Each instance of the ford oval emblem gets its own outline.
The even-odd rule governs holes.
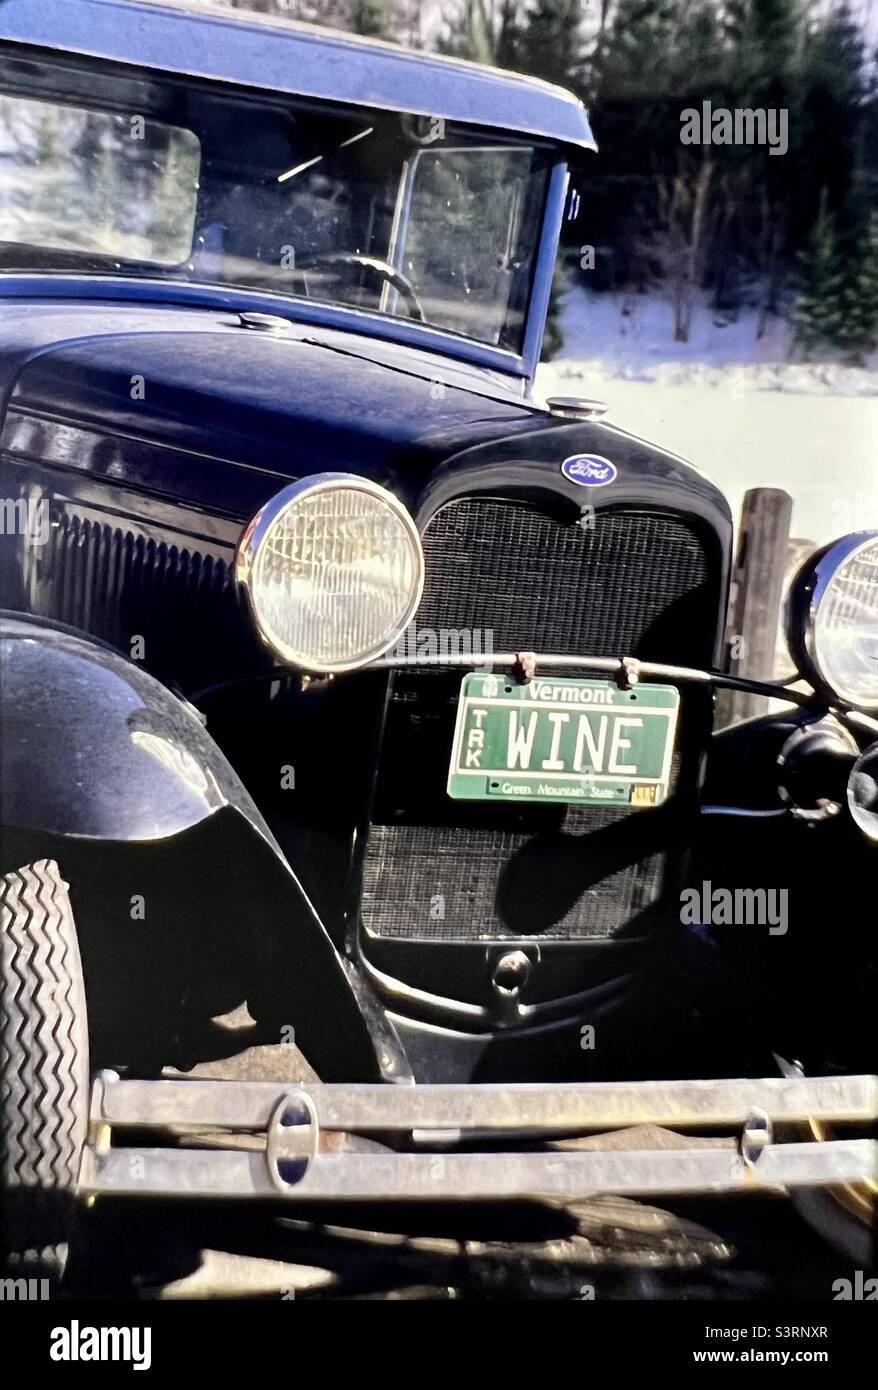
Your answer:
[[[566,458],[561,465],[561,472],[570,481],[581,486],[598,487],[612,483],[618,475],[617,467],[609,460],[601,456],[588,454],[578,454]]]

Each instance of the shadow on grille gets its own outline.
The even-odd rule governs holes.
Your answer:
[[[363,900],[368,902],[367,928],[378,937],[440,941],[478,940],[495,941],[525,936],[559,940],[602,938],[613,934],[655,901],[659,891],[663,856],[658,851],[636,859],[629,844],[624,863],[607,848],[607,840],[625,831],[621,821],[631,819],[601,808],[593,808],[577,834],[559,833],[545,836],[453,827],[372,826]],[[602,834],[606,837],[601,850],[596,842]]]

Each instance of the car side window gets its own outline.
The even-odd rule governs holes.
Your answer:
[[[199,184],[200,144],[194,132],[133,114],[105,112],[54,102],[0,94],[0,243],[90,253],[160,265],[175,265],[187,260],[191,253]]]

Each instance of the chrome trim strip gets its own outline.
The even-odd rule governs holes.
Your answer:
[[[799,1075],[753,1078],[602,1082],[437,1084],[397,1086],[380,1083],[309,1083],[302,1085],[266,1082],[183,1079],[131,1080],[103,1071],[95,1080],[94,1118],[97,1123],[138,1128],[180,1126],[254,1130],[265,1129],[281,1100],[307,1102],[322,1129],[345,1131],[408,1131],[412,1129],[585,1132],[649,1123],[670,1126],[738,1126],[758,1110],[777,1123],[819,1121],[867,1123],[878,1118],[878,1075],[807,1076]]]
[[[102,1156],[87,1151],[80,1186],[81,1194],[228,1198],[271,1197],[295,1200],[396,1201],[461,1201],[535,1198],[572,1202],[598,1193],[631,1195],[768,1190],[794,1186],[823,1186],[866,1180],[875,1169],[878,1143],[868,1140],[767,1144],[753,1160],[730,1147],[674,1148],[669,1150],[524,1153],[396,1153],[316,1154],[298,1180],[292,1174],[279,1192],[262,1152],[158,1149],[119,1149]]]

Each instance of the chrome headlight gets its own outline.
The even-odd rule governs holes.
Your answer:
[[[245,586],[256,625],[264,639],[282,660],[308,672],[329,673],[357,669],[387,651],[414,617],[423,589],[424,563],[420,538],[411,516],[390,492],[374,483],[349,474],[322,474],[297,482],[274,496],[254,517],[241,539],[236,558],[236,577]]]
[[[817,689],[831,694],[854,706],[867,709],[878,708],[878,530],[847,535],[816,552],[799,570],[790,587],[786,618],[788,644],[798,667]]]

